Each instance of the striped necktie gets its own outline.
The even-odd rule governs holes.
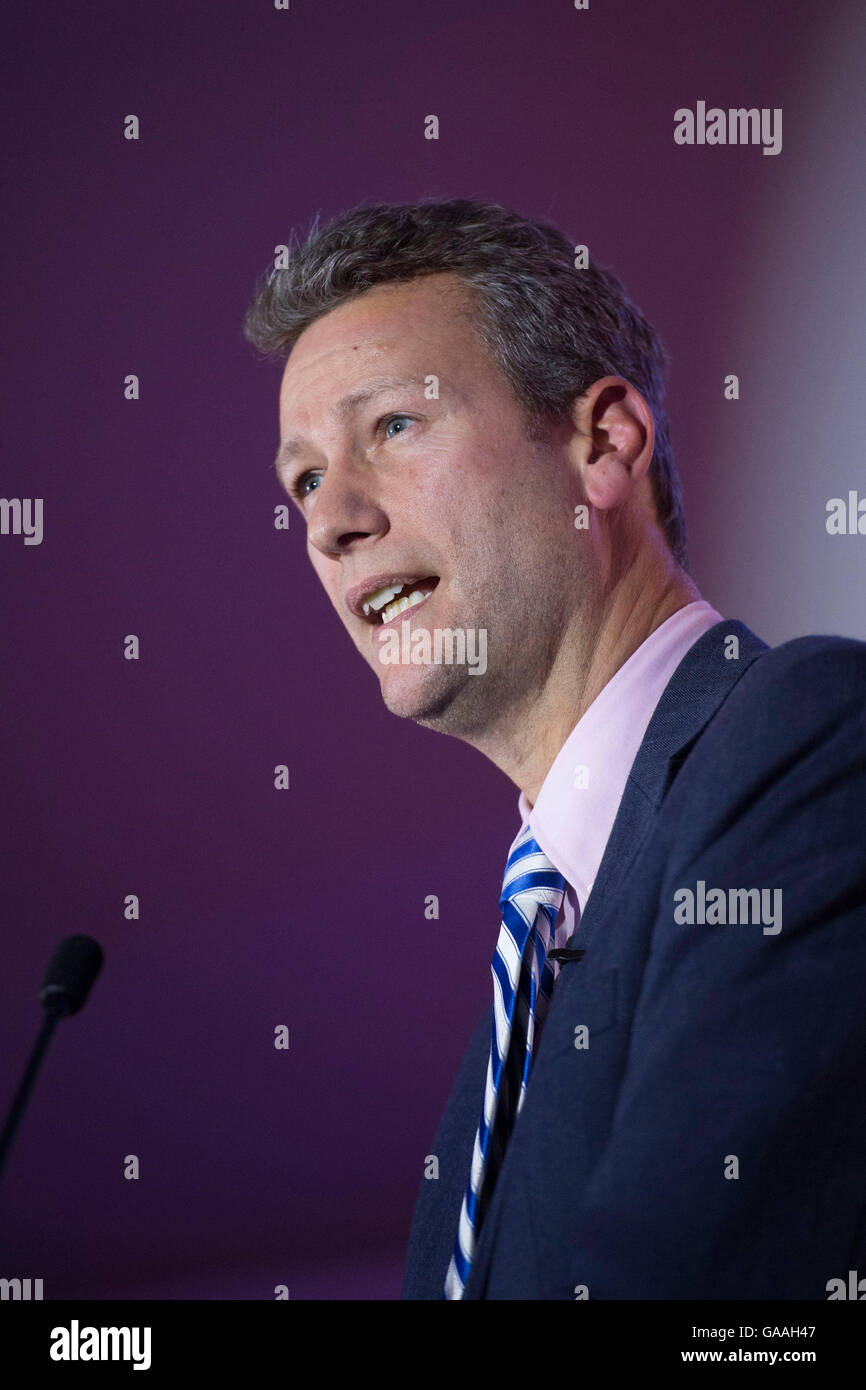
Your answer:
[[[469,1178],[463,1200],[455,1247],[446,1277],[444,1298],[462,1299],[483,1217],[493,1189],[510,1132],[523,1104],[536,1040],[557,973],[557,963],[546,960],[552,932],[564,895],[565,881],[540,849],[527,824],[520,832],[509,853],[500,900],[502,922],[492,965],[494,997],[493,1025],[484,1101],[476,1136]]]

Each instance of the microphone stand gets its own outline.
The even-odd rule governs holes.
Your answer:
[[[60,1007],[54,1006],[47,1011],[43,1023],[0,1136],[0,1174],[19,1123],[26,1107],[27,1102],[49,1042],[59,1020],[68,1011],[58,999]]]

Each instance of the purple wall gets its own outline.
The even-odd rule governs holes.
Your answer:
[[[1,92],[5,161],[2,496],[44,498],[43,544],[0,535],[3,582],[1,1107],[7,1106],[40,1020],[36,992],[55,941],[71,931],[95,935],[107,959],[86,1010],[60,1026],[0,1186],[3,1277],[43,1277],[46,1298],[270,1298],[280,1282],[297,1298],[397,1298],[411,1213],[428,1148],[468,1035],[487,999],[502,865],[516,825],[516,789],[471,749],[394,719],[312,575],[297,514],[287,535],[274,529],[277,366],[260,364],[241,336],[241,316],[277,242],[362,200],[485,197],[551,220],[619,273],[670,349],[672,433],[687,498],[695,576],[710,600],[773,642],[810,627],[866,635],[843,604],[864,563],[850,537],[842,575],[811,608],[787,575],[829,565],[822,501],[862,479],[862,451],[848,454],[781,533],[766,502],[788,477],[778,431],[825,360],[809,334],[831,336],[825,297],[807,301],[808,318],[774,342],[766,278],[798,305],[808,247],[833,280],[825,237],[849,212],[861,247],[862,209],[847,201],[863,147],[855,91],[818,140],[820,93],[853,50],[844,5],[597,1],[581,13],[570,4],[293,0],[287,13],[262,0],[23,5],[18,1],[3,44],[13,61]],[[784,150],[676,146],[673,111],[699,102],[784,109]],[[820,220],[796,170],[819,171],[830,222]],[[751,361],[740,403],[723,402],[721,380]],[[760,489],[764,528],[748,518],[750,488]],[[833,282],[841,303],[862,294],[862,271],[858,283]],[[289,764],[291,790],[273,790],[276,763]],[[141,400],[123,400],[126,374],[141,377]],[[122,659],[127,633],[139,634],[141,660]],[[440,116],[440,141],[423,139],[424,116]],[[140,894],[141,920],[124,920],[123,900]],[[140,116],[141,139],[122,138],[126,114]],[[290,1050],[274,1051],[275,1025],[290,1027]],[[125,1155],[139,1155],[140,1180],[124,1180]],[[428,893],[440,896],[440,920],[423,917]],[[773,218],[789,237],[781,265]],[[797,342],[799,376],[782,357]]]

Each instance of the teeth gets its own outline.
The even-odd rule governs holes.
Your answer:
[[[386,605],[382,612],[382,622],[387,623],[404,611],[421,603],[429,596],[432,590],[420,590],[414,590],[408,595]]]
[[[384,587],[371,593],[362,605],[365,616],[369,615],[371,609],[377,612],[398,594],[403,587],[402,583]]]

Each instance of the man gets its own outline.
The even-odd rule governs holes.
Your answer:
[[[288,354],[280,395],[279,479],[305,515],[310,562],[394,713],[471,743],[518,786],[520,827],[507,858],[491,1003],[472,1038],[432,1148],[437,1170],[422,1181],[410,1241],[403,1297],[414,1299],[826,1298],[851,1269],[866,1271],[866,1010],[863,1006],[866,875],[864,847],[866,645],[841,638],[802,638],[772,651],[739,621],[721,620],[687,574],[683,514],[662,399],[664,352],[651,327],[611,273],[583,263],[559,232],[491,204],[455,200],[358,208],[310,235],[260,287],[245,320],[246,336],[266,354]],[[485,663],[469,661],[469,636],[486,635]],[[752,459],[731,468],[731,487],[747,488]]]

